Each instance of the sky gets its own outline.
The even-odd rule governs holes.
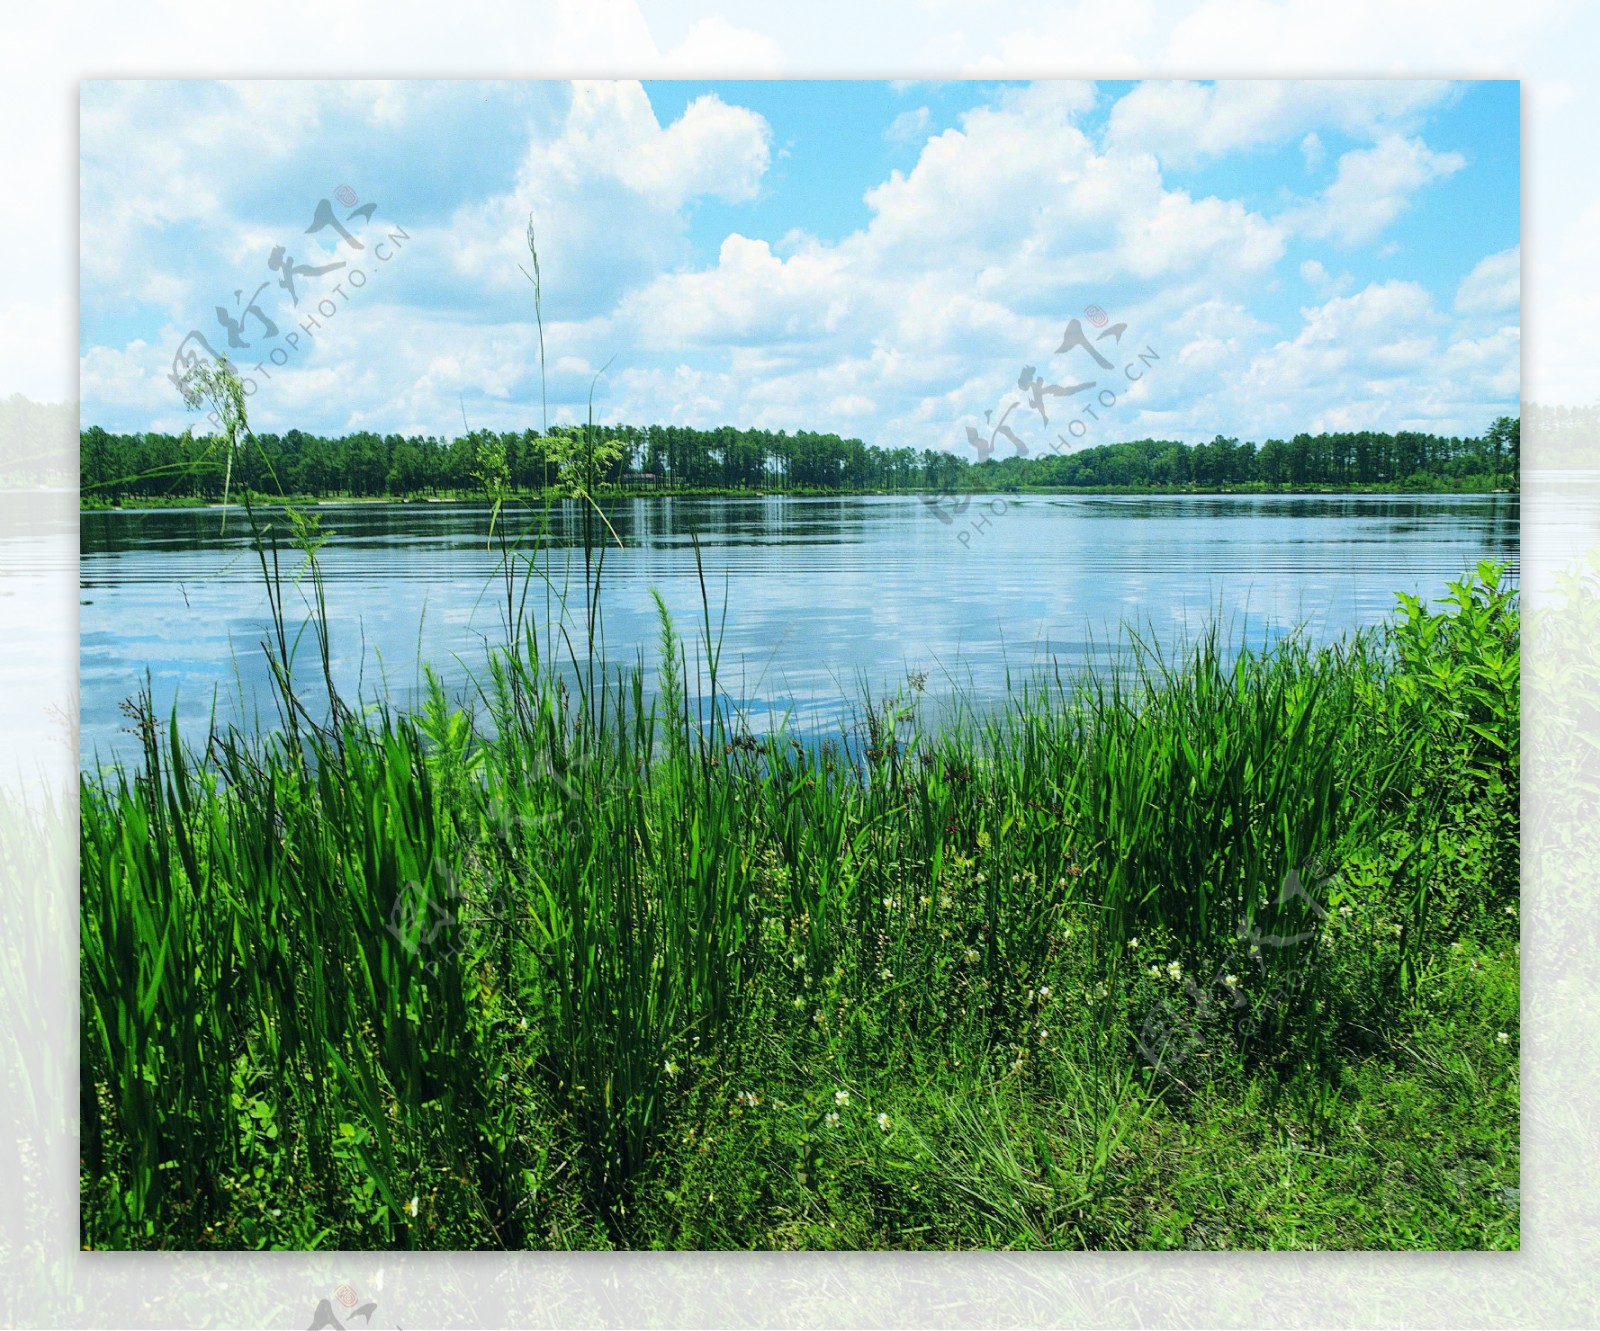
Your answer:
[[[255,429],[448,435],[583,420],[617,421],[835,432],[882,446],[972,450],[1002,417],[1034,453],[1144,437],[1261,439],[1343,428],[1478,433],[1497,415],[1516,412],[1520,385],[1519,85],[1514,82],[806,82],[330,82],[87,81],[80,86],[80,398],[83,423],[121,431],[197,427],[170,378],[201,345],[228,355],[246,376]],[[526,234],[533,219],[544,321],[544,388]]]

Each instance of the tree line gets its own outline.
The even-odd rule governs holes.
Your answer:
[[[95,426],[80,432],[80,485],[86,501],[116,503],[151,499],[211,501],[245,484],[258,493],[337,498],[419,498],[481,493],[489,477],[517,492],[638,490],[768,492],[936,492],[1041,488],[1282,488],[1379,485],[1426,488],[1486,488],[1515,481],[1520,460],[1520,421],[1502,416],[1479,437],[1363,431],[1307,434],[1255,444],[1221,436],[1200,445],[1148,439],[975,463],[940,449],[881,448],[831,433],[630,425],[556,426],[547,433],[473,431],[449,438],[359,431],[333,437],[299,430],[261,434],[230,461],[216,439],[156,432],[116,434]]]

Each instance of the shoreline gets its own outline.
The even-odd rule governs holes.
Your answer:
[[[1053,497],[1088,496],[1146,496],[1156,498],[1212,498],[1277,495],[1330,498],[1381,495],[1399,497],[1470,496],[1521,496],[1521,486],[1492,488],[1477,486],[1419,488],[1415,486],[1371,482],[1364,485],[1271,487],[1258,484],[1220,487],[1145,487],[1137,486],[1037,487],[945,491],[864,489],[808,490],[753,490],[724,487],[687,488],[676,490],[606,490],[595,495],[600,502],[637,499],[716,498],[755,500],[889,497],[938,501],[1002,497],[1008,501],[1031,496]],[[488,505],[482,494],[453,493],[433,496],[355,495],[298,495],[262,497],[263,505],[304,507]],[[141,500],[138,504],[84,502],[80,497],[79,512],[149,512],[195,510],[244,511],[242,502],[185,497],[164,501]],[[512,502],[543,505],[579,498],[569,493],[550,491],[544,493],[522,492],[512,495]]]

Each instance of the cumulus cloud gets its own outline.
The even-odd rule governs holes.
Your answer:
[[[1269,340],[1217,378],[1199,410],[1213,412],[1221,430],[1246,437],[1287,436],[1303,431],[1410,428],[1476,433],[1516,395],[1520,345],[1517,328],[1464,323],[1439,310],[1427,289],[1415,282],[1390,279],[1301,309],[1298,329],[1292,337]]]
[[[1480,428],[1479,409],[1516,398],[1516,250],[1488,257],[1447,293],[1383,275],[1375,248],[1343,256],[1336,270],[1303,251],[1308,237],[1343,247],[1373,239],[1433,181],[1464,166],[1421,140],[1429,112],[1453,95],[1448,85],[1138,85],[1099,118],[1092,86],[1055,81],[987,90],[937,134],[925,105],[864,131],[915,145],[915,160],[864,190],[865,220],[827,240],[790,226],[766,227],[773,129],[731,94],[706,91],[668,122],[638,84],[290,86],[246,95],[219,85],[155,97],[115,88],[85,98],[84,411],[121,428],[181,428],[186,421],[167,381],[171,347],[276,237],[298,233],[308,195],[348,168],[361,180],[422,181],[410,196],[383,197],[411,235],[398,262],[254,400],[259,427],[457,431],[464,401],[472,427],[520,428],[538,421],[540,390],[524,228],[531,213],[538,223],[552,420],[579,418],[595,370],[615,358],[595,397],[601,419],[842,430],[886,446],[963,448],[967,425],[1015,388],[1023,362],[1060,381],[1101,374],[1085,357],[1053,358],[1065,320],[1099,304],[1129,330],[1110,358],[1160,353],[1144,380],[1119,383],[1119,413],[1092,442],[1150,434],[1191,439],[1427,419],[1441,428]],[[1173,171],[1273,143],[1315,158],[1333,135],[1371,141],[1342,155],[1323,195],[1273,216],[1259,202]],[[711,240],[691,236],[701,199],[742,211]],[[1285,311],[1283,287],[1307,291],[1311,304]],[[239,159],[277,163],[256,180]]]
[[[729,105],[711,92],[694,99],[679,119],[665,128],[659,125],[642,86],[633,82],[587,82],[574,85],[572,106],[562,138],[550,148],[547,161],[569,173],[586,170],[604,174],[673,209],[697,194],[734,202],[754,197],[770,159],[770,132],[763,117],[744,108]]]
[[[1325,298],[1329,296],[1344,293],[1353,283],[1353,279],[1349,273],[1342,273],[1336,276],[1330,273],[1322,262],[1316,259],[1306,259],[1300,264],[1299,271],[1302,278],[1318,295]]]
[[[1330,239],[1348,245],[1369,241],[1381,233],[1399,214],[1409,207],[1416,192],[1429,182],[1454,174],[1467,164],[1460,152],[1434,152],[1420,139],[1388,134],[1371,148],[1352,150],[1340,156],[1336,178],[1315,201],[1294,211],[1288,220],[1306,235]]]
[[[899,113],[885,131],[885,138],[892,143],[909,143],[926,133],[932,119],[930,108],[925,105]]]
[[[1521,258],[1520,245],[1483,258],[1460,283],[1455,299],[1455,310],[1467,314],[1496,314],[1514,311],[1520,306],[1520,278]]]
[[[733,25],[720,16],[711,16],[695,22],[681,42],[664,54],[662,63],[678,77],[705,77],[716,71],[736,72],[741,76],[776,75],[783,66],[782,47],[768,35]]]
[[[1402,80],[1294,80],[1290,81],[1236,81],[1206,84],[1177,81],[1155,81],[1138,85],[1116,103],[1108,122],[1107,145],[1125,150],[1152,152],[1167,166],[1190,166],[1233,152],[1287,142],[1306,134],[1320,152],[1316,127],[1368,139],[1414,128],[1426,111],[1453,95],[1449,83]]]

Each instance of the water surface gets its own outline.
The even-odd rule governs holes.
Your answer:
[[[888,691],[925,672],[931,694],[959,686],[980,703],[1001,697],[1008,677],[1042,664],[1072,669],[1106,644],[1127,620],[1172,643],[1218,614],[1235,640],[1264,641],[1298,628],[1320,641],[1387,617],[1400,590],[1437,600],[1448,582],[1484,558],[1519,565],[1519,506],[1516,496],[1034,496],[977,502],[948,524],[916,497],[631,499],[610,507],[600,631],[609,660],[654,662],[657,625],[650,589],[658,590],[685,633],[704,638],[698,540],[714,626],[722,635],[721,682],[760,730],[786,715],[801,728],[832,727],[863,690]],[[81,528],[81,752],[85,762],[130,749],[120,704],[149,676],[158,706],[202,727],[215,704],[219,718],[239,718],[239,698],[254,698],[272,723],[261,642],[269,613],[262,575],[242,513],[201,509],[84,513]],[[342,691],[407,700],[425,660],[461,693],[489,643],[504,641],[504,595],[482,505],[321,505],[327,540],[320,553],[332,623],[334,673]],[[581,510],[572,502],[551,512],[541,567],[556,587],[572,586],[573,646],[583,656]],[[528,611],[548,626],[549,586],[535,583]],[[290,615],[305,616],[305,581],[288,592]],[[309,633],[299,648],[308,677],[317,663]],[[290,583],[300,559],[285,549],[280,567]],[[537,523],[524,512],[510,519],[519,532]]]

